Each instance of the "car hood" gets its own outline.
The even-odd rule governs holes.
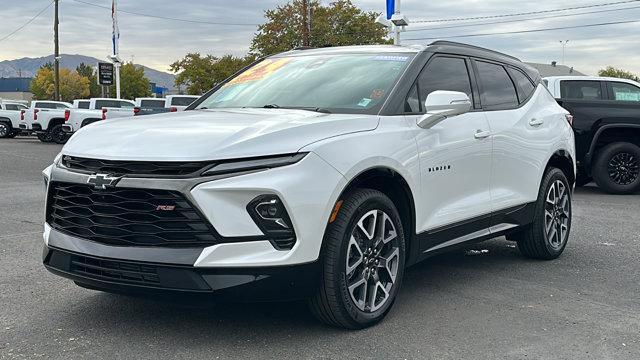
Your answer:
[[[66,155],[111,160],[127,160],[186,161],[226,159],[292,153],[311,143],[332,137],[355,132],[374,130],[377,126],[379,118],[375,115],[360,115],[328,114],[302,110],[276,109],[211,109],[122,118],[97,122],[83,128],[73,135],[61,152]]]

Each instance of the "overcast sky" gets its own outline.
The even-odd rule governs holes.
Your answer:
[[[525,61],[548,63],[554,60],[561,62],[562,52],[561,40],[569,40],[566,50],[566,64],[593,75],[601,68],[611,64],[640,74],[640,22],[628,24],[516,34],[456,38],[455,40],[487,47],[514,55]],[[248,51],[251,39],[256,29],[255,25],[237,26],[188,23],[120,13],[120,47],[122,57],[160,70],[167,71],[169,64],[190,52],[218,55],[229,53],[241,56]],[[408,32],[403,34],[403,38],[441,38],[460,35],[528,30],[640,19],[640,1],[630,1],[624,4],[525,16],[469,21],[465,24],[473,24],[531,18],[536,20]],[[195,0],[172,1],[151,0],[119,0],[119,9],[158,16],[214,22],[257,24],[264,22],[263,11],[288,1],[284,0]],[[402,0],[402,11],[411,20],[426,20],[484,16],[546,10],[613,2],[624,0],[468,0],[446,1]],[[110,10],[83,4],[74,0],[60,0],[60,52],[93,56],[102,59],[110,52],[111,30]],[[0,44],[0,60],[43,56],[53,53],[53,38],[52,33],[53,5],[33,22]],[[0,39],[22,25],[46,6],[52,0],[1,0]],[[384,0],[353,0],[354,4],[368,11],[384,11]],[[436,24],[414,23],[407,29],[458,25],[466,22],[448,22]],[[614,9],[623,10],[550,18],[561,14],[573,14]],[[109,7],[111,0],[81,0]],[[405,41],[405,43],[429,43],[432,39]]]

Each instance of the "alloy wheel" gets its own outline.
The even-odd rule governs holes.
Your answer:
[[[571,213],[569,195],[569,191],[564,183],[557,179],[549,188],[546,198],[545,205],[545,214],[544,218],[545,230],[545,236],[550,245],[555,249],[560,249],[566,241],[568,236],[568,231]]]
[[[9,130],[8,126],[4,123],[0,123],[0,138],[6,137],[8,134]]]
[[[358,309],[364,312],[371,313],[377,311],[389,301],[393,286],[395,286],[400,260],[400,244],[395,225],[387,213],[381,210],[371,210],[362,216],[358,221],[351,234],[346,254],[346,276],[348,289],[351,299]]]
[[[621,152],[612,157],[608,165],[608,171],[610,179],[617,184],[622,185],[628,185],[634,183],[638,178],[640,174],[640,159],[632,154],[625,152]]]

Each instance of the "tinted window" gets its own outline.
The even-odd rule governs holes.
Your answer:
[[[417,87],[415,84],[408,93],[405,103],[405,107],[404,111],[408,113],[417,113],[421,112],[420,100],[419,99],[418,94]]]
[[[603,100],[601,86],[599,81],[586,81],[578,80],[576,81],[561,81],[560,85],[561,95],[562,100],[563,99],[596,100]]]
[[[187,106],[189,105],[197,99],[197,97],[173,97],[171,101],[171,105],[176,106]]]
[[[510,68],[508,68],[508,71],[515,83],[517,92],[518,98],[521,103],[525,102],[532,94],[535,90],[535,86],[525,74],[518,70]]]
[[[65,109],[69,108],[69,106],[64,104],[55,104],[55,108],[58,109]]]
[[[146,108],[164,108],[165,102],[165,100],[161,99],[157,100],[150,99],[146,100],[141,100],[140,102],[140,106]]]
[[[89,109],[90,103],[89,101],[81,101],[79,102],[78,103],[78,108],[83,109]]]
[[[43,102],[36,102],[34,107],[36,108],[47,109],[56,109],[56,105],[55,103]]]
[[[619,101],[631,101],[640,102],[640,89],[636,86],[630,84],[618,82],[611,82],[611,87],[613,91],[613,99]]]
[[[431,92],[439,90],[456,91],[466,93],[471,100],[472,97],[471,84],[465,60],[460,58],[438,57],[429,62],[427,66],[420,75],[418,82],[420,101],[422,104]]]
[[[481,94],[481,100],[483,107],[499,109],[516,107],[519,104],[514,85],[503,66],[487,62],[477,61],[478,73],[482,85]]]
[[[117,100],[113,99],[115,100],[96,100],[96,109],[100,109],[104,107],[119,108],[132,108],[135,106],[134,105],[128,102]]]
[[[26,109],[26,106],[18,104],[6,104],[5,106],[6,110],[12,110],[16,111],[19,110]]]

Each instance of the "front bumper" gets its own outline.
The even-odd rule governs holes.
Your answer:
[[[116,184],[115,188],[157,189],[179,191],[198,209],[223,239],[220,243],[198,249],[182,264],[199,268],[254,268],[288,266],[311,263],[318,260],[325,228],[333,206],[345,181],[344,177],[315,154],[310,153],[297,164],[264,171],[224,178],[142,178],[124,177]],[[247,204],[261,194],[276,194],[283,202],[290,216],[296,236],[296,243],[291,250],[277,250],[258,227],[247,211]],[[51,228],[45,223],[44,244],[72,252],[87,253],[88,244],[94,244],[104,248],[110,258],[137,261],[176,264],[176,258],[181,256],[177,248],[162,248],[168,255],[162,260],[139,256],[158,253],[161,247],[127,247],[110,246],[77,238],[73,241],[69,241],[70,236]],[[52,166],[45,171],[45,177],[52,182],[87,184],[90,174],[76,172],[57,166]]]
[[[319,267],[317,262],[295,266],[254,268],[225,268],[207,269],[184,265],[176,265],[113,259],[68,251],[45,245],[43,251],[43,262],[46,269],[55,274],[75,281],[79,285],[108,292],[134,294],[189,294],[214,295],[216,299],[239,301],[259,301],[292,300],[307,298],[314,292],[319,276]]]

